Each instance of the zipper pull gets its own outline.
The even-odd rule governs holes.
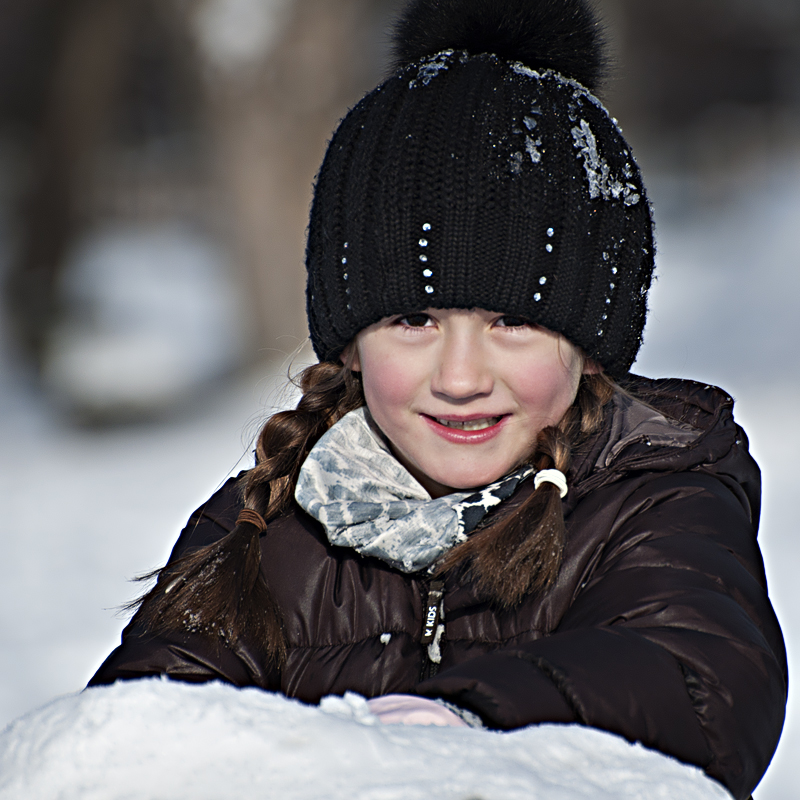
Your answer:
[[[444,582],[440,580],[431,581],[428,592],[427,599],[423,612],[423,619],[421,639],[421,644],[430,644],[433,640],[441,619],[441,608],[444,586]]]

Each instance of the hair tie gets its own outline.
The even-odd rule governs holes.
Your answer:
[[[567,481],[565,476],[559,469],[546,469],[537,472],[534,478],[534,490],[538,489],[541,484],[545,482],[554,484],[559,489],[562,500],[568,493]]]
[[[268,526],[263,518],[259,513],[252,509],[244,508],[239,514],[236,521],[237,525],[244,523],[250,524],[257,528],[260,533],[264,532]]]

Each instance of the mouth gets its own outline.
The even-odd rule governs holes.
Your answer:
[[[459,445],[464,444],[476,445],[486,443],[498,436],[505,427],[512,415],[504,414],[491,416],[467,415],[460,416],[450,415],[444,417],[422,414],[430,429],[445,441]]]
[[[487,417],[467,420],[448,419],[436,417],[431,418],[444,427],[469,432],[485,430],[497,424],[502,418],[502,416]]]

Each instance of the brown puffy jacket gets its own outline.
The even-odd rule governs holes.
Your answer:
[[[280,673],[263,670],[245,641],[232,649],[187,631],[167,639],[143,634],[134,619],[123,633],[123,641],[100,668],[89,685],[157,674],[188,681],[224,680],[239,686],[253,685],[311,702],[351,689],[368,697],[395,692],[441,697],[476,712],[492,728],[509,729],[541,722],[576,722],[609,731],[699,766],[740,798],[747,797],[766,769],[782,729],[787,688],[786,658],[780,630],[767,596],[764,571],[756,539],[760,490],[759,469],[748,453],[746,436],[733,420],[731,399],[720,390],[689,382],[634,379],[630,389],[648,404],[617,394],[602,431],[576,454],[564,506],[567,531],[565,558],[557,583],[542,596],[530,596],[511,610],[492,609],[469,581],[450,576],[444,586],[445,630],[441,666],[432,665],[420,640],[429,579],[395,571],[383,563],[328,544],[321,526],[297,507],[270,524],[262,539],[262,572],[281,609],[289,650],[288,661]],[[231,530],[242,504],[234,478],[192,515],[170,558],[217,539]],[[528,481],[509,502],[518,502],[530,488]]]

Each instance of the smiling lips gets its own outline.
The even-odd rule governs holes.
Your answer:
[[[479,431],[490,427],[498,423],[502,417],[499,416],[466,420],[459,420],[434,417],[435,421],[439,424],[451,428],[466,431]]]
[[[509,419],[510,415],[503,415],[487,417],[457,418],[436,417],[423,414],[423,417],[433,431],[446,440],[455,443],[478,443],[486,441],[498,434],[504,425],[505,421]]]

